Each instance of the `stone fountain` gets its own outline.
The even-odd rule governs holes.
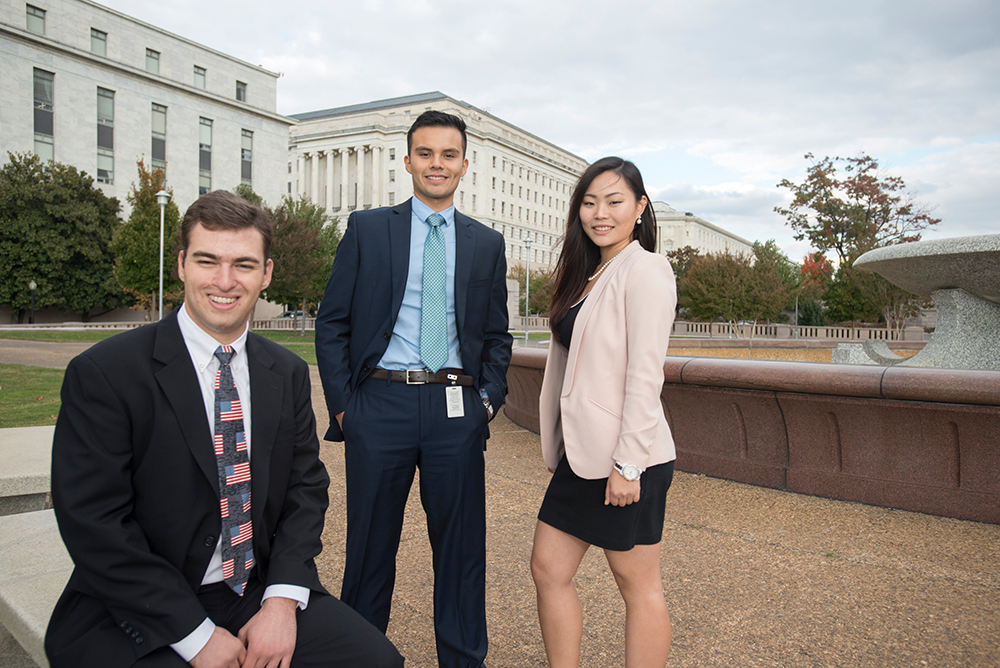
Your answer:
[[[832,356],[834,363],[894,365],[906,367],[1000,370],[1000,234],[922,241],[879,248],[864,254],[855,261],[854,267],[877,273],[901,288],[933,300],[938,310],[938,325],[924,350],[910,358],[901,358],[889,350],[885,342],[867,342],[863,344],[841,344]]]

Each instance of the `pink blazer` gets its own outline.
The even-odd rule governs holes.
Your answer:
[[[549,468],[555,469],[564,451],[572,470],[583,479],[598,479],[610,476],[615,460],[644,469],[676,459],[674,444],[660,401],[664,363],[676,305],[676,284],[670,262],[663,256],[646,251],[634,240],[605,270],[586,299],[575,322],[571,351],[553,339],[549,348],[540,397],[540,435],[544,460]]]

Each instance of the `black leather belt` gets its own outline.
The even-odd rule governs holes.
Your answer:
[[[369,374],[370,378],[385,380],[389,379],[394,382],[404,382],[409,385],[438,384],[473,386],[473,377],[463,374],[461,369],[443,369],[433,374],[428,370],[415,370],[401,371],[376,368]]]

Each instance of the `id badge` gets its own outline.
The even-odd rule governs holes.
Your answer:
[[[445,389],[446,396],[447,418],[459,418],[464,417],[464,400],[462,386],[447,386]]]

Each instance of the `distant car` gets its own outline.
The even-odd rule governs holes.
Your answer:
[[[302,318],[304,317],[302,309],[294,312],[287,311],[278,316],[280,318]]]

